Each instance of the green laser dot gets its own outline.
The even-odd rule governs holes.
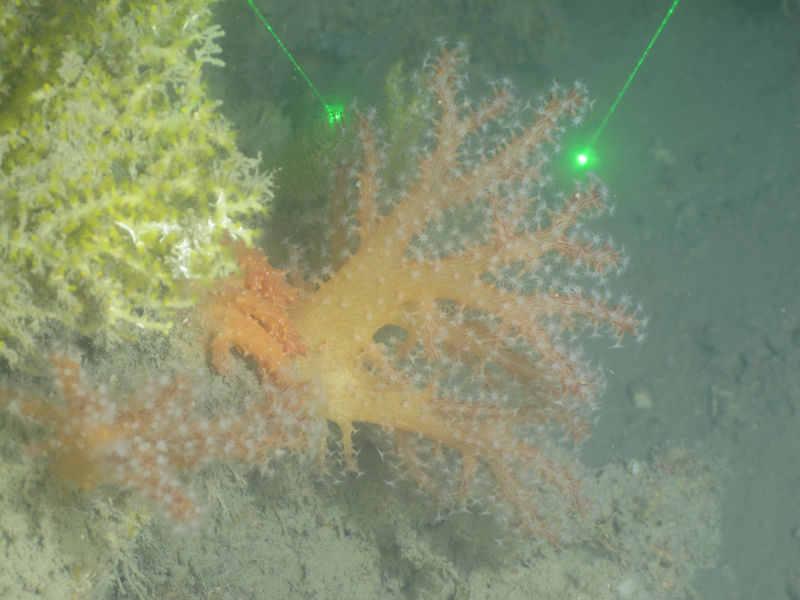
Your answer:
[[[329,123],[333,129],[341,125],[345,122],[344,109],[341,107],[333,107],[326,105],[326,110],[328,118]]]
[[[333,115],[336,109],[329,107],[322,96],[313,85],[305,73],[298,64],[259,10],[255,5],[253,0],[247,0],[254,11],[291,61],[297,70],[316,95],[322,102],[326,109],[331,126],[334,128],[339,121],[341,116],[341,110],[338,116],[334,118]]]

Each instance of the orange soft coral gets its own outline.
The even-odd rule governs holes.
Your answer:
[[[360,167],[340,164],[331,220],[330,265],[309,274],[297,252],[288,266],[294,284],[303,288],[303,301],[288,311],[309,352],[294,363],[295,377],[309,382],[311,393],[324,400],[326,417],[341,427],[344,462],[348,470],[358,471],[352,436],[358,424],[377,425],[393,445],[397,465],[442,505],[477,503],[506,505],[513,530],[558,542],[574,511],[584,512],[588,506],[578,464],[567,450],[585,436],[603,386],[602,372],[585,364],[577,341],[582,331],[609,331],[618,342],[627,331],[642,339],[641,325],[623,296],[616,303],[606,285],[613,274],[624,268],[628,258],[607,239],[588,230],[587,221],[606,212],[607,189],[595,177],[548,202],[546,192],[553,179],[546,171],[567,117],[579,124],[586,107],[585,90],[579,82],[570,91],[554,85],[549,98],[532,109],[532,122],[525,123],[526,106],[516,102],[507,84],[495,90],[493,97],[475,109],[457,93],[466,81],[462,51],[442,49],[440,58],[429,60],[420,94],[429,95],[433,116],[427,137],[430,145],[417,148],[418,169],[390,192],[380,174],[389,150],[371,115],[357,114],[355,145],[363,157]]]
[[[286,311],[297,302],[297,291],[284,280],[285,272],[274,268],[267,262],[267,258],[258,249],[246,246],[240,241],[232,241],[232,247],[242,273],[227,278],[205,297],[194,311],[191,319],[200,325],[210,343],[213,365],[220,373],[227,373],[229,366],[230,350],[235,349],[245,356],[252,356],[261,372],[279,383],[286,383],[291,357],[305,354],[306,348],[291,322]]]
[[[286,450],[318,452],[326,419],[339,425],[345,468],[359,470],[352,437],[358,425],[383,432],[383,443],[392,444],[396,466],[444,506],[491,505],[512,530],[559,543],[574,514],[585,512],[589,503],[572,449],[586,434],[604,384],[601,369],[585,364],[578,341],[582,332],[609,331],[618,343],[626,331],[643,340],[642,325],[624,295],[616,302],[607,282],[628,262],[624,252],[586,226],[589,220],[606,212],[607,189],[593,176],[570,193],[546,198],[552,176],[545,172],[567,117],[579,122],[585,109],[584,88],[578,83],[569,91],[555,85],[526,122],[527,107],[516,102],[506,84],[475,109],[456,91],[466,86],[461,49],[443,49],[438,59],[428,61],[426,80],[420,91],[432,105],[428,146],[415,149],[419,167],[390,194],[381,176],[388,149],[371,115],[356,114],[356,145],[363,158],[360,165],[339,164],[328,251],[333,263],[305,276],[300,253],[290,259],[291,281],[303,290],[302,299],[258,250],[231,241],[241,270],[207,295],[190,316],[209,341],[214,367],[226,373],[232,349],[254,359],[265,380],[265,397],[242,413],[205,421],[193,412],[185,382],[167,380],[122,404],[111,403],[84,383],[75,360],[55,359],[66,407],[54,407],[40,400],[11,394],[18,411],[36,419],[55,434],[49,450],[75,464],[96,464],[105,469],[84,485],[107,477],[138,489],[168,506],[176,518],[193,518],[198,509],[175,475],[203,461],[230,458],[263,466]]]
[[[195,404],[204,394],[203,385],[179,370],[175,375],[157,374],[139,381],[133,394],[123,396],[103,386],[94,386],[81,365],[81,357],[75,352],[60,352],[49,357],[56,383],[54,397],[46,401],[41,395],[0,387],[0,404],[8,407],[10,411],[33,421],[46,431],[44,441],[25,446],[29,456],[45,454],[51,458],[52,472],[64,481],[75,483],[87,491],[102,483],[112,483],[134,491],[153,501],[177,522],[184,525],[200,523],[203,510],[186,478],[187,471],[213,461],[230,460],[243,461],[269,471],[273,460],[285,453],[316,454],[324,429],[322,417],[315,402],[297,403],[295,393],[268,388],[264,397],[244,411],[230,411],[208,419],[195,410]]]

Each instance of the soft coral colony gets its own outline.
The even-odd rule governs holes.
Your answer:
[[[216,370],[225,371],[234,351],[254,358],[264,380],[264,400],[245,414],[232,413],[205,420],[192,414],[193,388],[183,377],[138,392],[138,399],[114,405],[90,389],[73,358],[54,357],[65,406],[52,406],[10,391],[16,409],[50,427],[55,443],[35,447],[63,455],[66,451],[100,464],[106,478],[137,489],[165,506],[179,521],[198,517],[199,507],[180,479],[181,473],[207,460],[237,459],[264,467],[287,451],[324,457],[328,447],[325,423],[332,423],[345,471],[360,471],[353,436],[360,427],[373,428],[391,449],[392,464],[427,492],[441,508],[482,505],[508,524],[509,531],[558,542],[569,529],[570,515],[585,513],[590,505],[577,462],[568,452],[585,437],[603,382],[602,371],[585,363],[577,338],[608,331],[619,341],[626,331],[641,339],[642,324],[626,301],[615,301],[606,284],[626,264],[625,254],[585,224],[605,211],[606,188],[596,178],[547,200],[552,177],[545,168],[559,147],[564,120],[580,121],[588,105],[582,84],[566,90],[556,85],[535,107],[517,101],[504,81],[496,86],[492,97],[474,108],[461,90],[466,86],[465,51],[459,46],[427,60],[420,92],[431,100],[429,145],[415,149],[415,173],[394,190],[381,177],[390,150],[371,114],[355,113],[354,142],[361,160],[338,163],[327,250],[330,263],[312,272],[308,255],[297,248],[288,262],[289,285],[259,251],[235,240],[231,245],[242,272],[221,282],[189,316],[208,341]]]

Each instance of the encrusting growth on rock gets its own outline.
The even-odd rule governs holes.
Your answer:
[[[255,158],[246,157],[237,148],[235,135],[206,91],[202,73],[225,65],[219,57],[221,28],[210,23],[212,11],[207,0],[120,2],[116,0],[50,4],[32,0],[3,2],[0,12],[0,311],[0,366],[35,374],[47,368],[45,341],[56,326],[111,342],[130,342],[143,330],[168,331],[175,312],[186,308],[187,300],[180,292],[189,281],[208,281],[231,272],[233,264],[217,242],[225,230],[248,240],[251,234],[242,223],[263,210],[272,196],[272,179]]]

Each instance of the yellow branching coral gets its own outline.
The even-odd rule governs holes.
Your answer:
[[[54,320],[83,333],[127,337],[140,328],[157,329],[169,326],[159,318],[182,303],[177,287],[182,279],[199,276],[214,278],[235,266],[235,260],[220,248],[218,232],[225,228],[248,240],[242,221],[270,197],[270,176],[258,172],[258,162],[239,153],[233,136],[204,90],[200,72],[205,64],[221,65],[215,40],[223,31],[208,24],[208,0],[141,2],[98,0],[80,3],[22,1],[5,5],[0,24],[0,226],[0,354],[17,368],[38,355],[38,338],[46,321]]]

